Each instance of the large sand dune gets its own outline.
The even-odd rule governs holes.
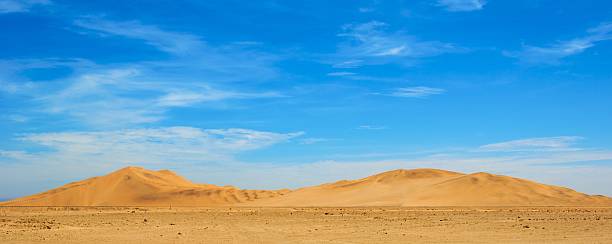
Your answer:
[[[227,205],[280,195],[288,191],[243,190],[229,186],[221,186],[202,184],[195,184],[168,170],[152,171],[137,167],[127,167],[101,177],[96,177],[68,184],[46,192],[5,202],[0,205],[39,206],[214,206]]]
[[[482,173],[466,174],[434,169],[417,169],[413,170],[397,170],[386,172],[361,179],[348,181],[340,181],[333,183],[299,189],[284,196],[257,201],[249,204],[260,206],[549,206],[612,205],[612,199],[604,196],[591,196],[566,188],[541,184],[526,180],[505,176]]]
[[[96,177],[73,183],[42,193],[5,202],[0,205],[23,206],[206,206],[391,206],[612,206],[612,198],[583,194],[567,188],[547,185],[512,177],[482,173],[467,174],[433,169],[395,170],[356,180],[344,180],[332,183],[298,189],[294,191],[244,190],[229,186],[221,186],[193,183],[167,170],[152,171],[137,167],[128,167],[101,177]]]

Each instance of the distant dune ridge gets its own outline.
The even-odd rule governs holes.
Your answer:
[[[435,169],[394,170],[355,180],[347,180],[294,190],[242,190],[235,187],[193,183],[167,170],[153,171],[138,167],[127,167],[104,176],[96,177],[73,183],[45,192],[0,203],[5,206],[189,206],[276,206],[280,207],[307,206],[487,206],[612,206],[612,198],[604,196],[583,194],[567,188],[542,184],[527,180],[505,176],[482,173],[467,174]]]

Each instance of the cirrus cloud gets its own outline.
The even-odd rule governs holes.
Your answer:
[[[572,147],[575,143],[584,138],[577,136],[559,136],[557,137],[549,137],[531,138],[515,140],[508,141],[484,145],[480,147],[481,150],[486,151],[567,151],[580,150]]]
[[[446,92],[446,90],[445,89],[437,88],[422,86],[418,86],[414,87],[408,87],[398,88],[393,92],[388,95],[398,97],[419,98],[423,98],[434,95],[442,94]]]
[[[486,1],[482,0],[438,0],[437,5],[440,6],[444,7],[447,11],[456,12],[470,11],[481,10],[486,5]]]
[[[13,13],[26,12],[30,11],[30,9],[36,6],[43,5],[48,5],[52,3],[51,1],[47,0],[0,0],[0,14],[7,13]]]
[[[560,64],[562,59],[570,56],[577,55],[584,52],[588,49],[594,47],[597,43],[605,41],[612,40],[612,23],[602,23],[596,27],[587,30],[587,35],[585,36],[568,40],[558,41],[551,45],[547,46],[541,46],[523,45],[523,49],[516,51],[504,51],[503,53],[505,56],[518,59],[521,63],[533,65],[537,64],[544,65],[556,65]]]
[[[37,159],[27,163],[37,162],[42,163],[51,161],[68,164],[83,162],[104,164],[105,163],[121,164],[146,163],[174,163],[178,162],[187,163],[222,163],[229,160],[236,154],[244,151],[255,150],[288,141],[293,138],[301,136],[304,132],[280,133],[237,128],[221,129],[203,129],[191,127],[163,127],[161,128],[139,129],[130,129],[109,131],[60,132],[27,134],[19,136],[17,140],[46,148],[46,150],[35,152],[11,151],[4,151],[0,156],[11,159]]]

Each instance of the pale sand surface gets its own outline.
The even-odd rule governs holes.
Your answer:
[[[29,243],[33,242],[60,243],[276,243],[494,243],[612,243],[612,208],[561,207],[476,207],[428,208],[424,207],[404,208],[235,208],[173,208],[69,207],[1,207],[0,212],[0,243]]]

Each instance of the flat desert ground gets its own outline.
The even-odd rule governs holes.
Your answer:
[[[428,208],[424,207],[398,208],[357,207],[353,208],[263,208],[231,207],[218,208],[92,207],[0,207],[0,243],[32,243],[36,242],[57,243],[274,243],[567,243],[612,243],[612,207],[476,207]]]

